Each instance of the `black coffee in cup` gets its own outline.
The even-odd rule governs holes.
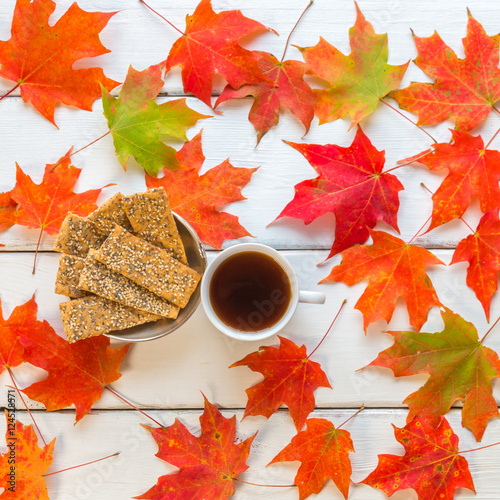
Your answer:
[[[281,319],[288,308],[292,294],[291,284],[287,274],[280,264],[267,254],[255,251],[247,251],[234,254],[222,262],[215,271],[210,282],[209,294],[210,302],[215,313],[220,320],[228,326],[243,332],[257,332],[271,327]]]

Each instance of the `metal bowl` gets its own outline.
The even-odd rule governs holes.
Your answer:
[[[130,342],[137,342],[153,340],[162,337],[171,333],[182,325],[188,320],[198,307],[200,303],[200,285],[198,284],[187,305],[181,309],[176,319],[163,319],[122,330],[112,331],[106,334],[109,338]],[[201,242],[197,234],[191,226],[181,217],[177,214],[173,213],[182,242],[183,242],[189,266],[203,276],[207,264],[207,260],[205,252]]]

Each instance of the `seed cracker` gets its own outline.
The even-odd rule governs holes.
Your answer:
[[[148,190],[147,192],[139,193],[126,197],[124,204],[124,208],[132,226],[134,234],[142,238],[153,245],[158,246],[164,249],[172,256],[184,264],[188,264],[182,241],[178,232],[174,218],[169,205],[168,197],[163,187]]]
[[[88,216],[88,220],[94,223],[99,230],[107,235],[113,231],[115,224],[117,224],[128,230],[132,230],[132,227],[128,218],[125,212],[123,203],[125,198],[121,193],[117,193],[109,199]]]
[[[90,222],[86,219],[72,213],[68,213],[61,226],[58,236],[52,250],[64,253],[84,257],[88,253],[89,249],[95,248],[99,248],[102,243],[105,239],[106,235],[101,233],[94,224]]]
[[[88,294],[79,287],[79,280],[81,272],[84,267],[84,259],[75,255],[63,254],[59,261],[59,267],[57,273],[55,285],[55,292],[62,295],[72,298],[79,298]]]
[[[94,259],[93,255],[95,251],[91,250],[85,261],[85,265],[80,275],[79,283],[79,287],[85,291],[93,293],[109,300],[115,301],[127,306],[143,311],[149,312],[167,318],[176,318],[179,311],[179,307],[172,304],[133,282],[124,276],[109,269],[103,264]]]
[[[152,292],[180,307],[185,307],[191,295],[194,291],[201,277],[198,273],[170,256],[167,252],[129,233],[117,225],[114,230],[95,254],[95,258],[112,270],[125,276],[137,284],[146,288]]]
[[[103,334],[115,330],[121,330],[148,322],[160,319],[159,316],[136,310],[94,295],[84,297],[59,304],[64,331],[70,344],[79,340]]]

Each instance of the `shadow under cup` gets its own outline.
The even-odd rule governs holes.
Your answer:
[[[264,245],[250,243],[237,245],[221,252],[209,266],[203,278],[201,287],[202,303],[210,320],[219,330],[233,338],[244,340],[259,340],[277,333],[288,321],[294,312],[298,301],[298,287],[296,277],[288,261],[273,249]]]

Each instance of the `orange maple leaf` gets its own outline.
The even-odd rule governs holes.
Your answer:
[[[33,384],[22,390],[29,397],[44,404],[48,411],[58,410],[74,404],[76,409],[76,418],[77,422],[91,410],[92,404],[100,398],[105,387],[121,377],[119,368],[131,344],[118,348],[110,348],[110,338],[103,336],[90,338],[71,344],[57,334],[48,323],[44,322],[46,326],[44,332],[39,329],[20,332],[19,339],[24,349],[24,359],[33,365],[48,371],[48,376],[43,380]]]
[[[446,45],[437,33],[427,38],[413,37],[419,54],[414,63],[435,81],[435,83],[412,83],[409,87],[391,92],[390,97],[394,98],[402,108],[418,114],[418,125],[430,125],[439,123],[452,118],[456,119],[456,128],[465,131],[472,129],[486,118],[496,101],[500,99],[500,82],[499,53],[500,35],[487,36],[481,24],[468,12],[467,36],[463,40],[466,59],[459,59],[451,48]]]
[[[6,431],[7,453],[0,455],[0,487],[5,488],[0,497],[4,500],[34,499],[39,500],[49,500],[45,482],[44,475],[52,463],[55,438],[41,449],[38,445],[38,440],[32,425],[26,426],[12,418],[6,410],[7,427]]]
[[[433,144],[432,150],[427,150],[397,163],[405,163],[413,161],[423,164],[433,171],[448,170],[448,174],[432,197],[433,201],[433,207],[432,220],[428,231],[455,218],[461,218],[475,196],[479,199],[483,214],[500,206],[500,189],[499,185],[500,173],[500,151],[486,149],[481,135],[476,137],[464,132],[452,130],[453,143],[441,143]]]
[[[148,189],[163,187],[168,195],[171,209],[184,218],[196,231],[201,241],[215,248],[220,249],[223,242],[228,239],[235,239],[251,235],[238,221],[238,217],[228,213],[219,211],[218,207],[237,201],[246,199],[241,193],[241,188],[245,186],[250,180],[257,168],[241,168],[233,167],[228,160],[213,168],[200,176],[199,171],[204,159],[201,149],[201,132],[184,146],[176,155],[182,167],[175,171],[165,168],[163,177],[157,178],[146,173],[146,184]]]
[[[316,98],[309,84],[303,80],[307,68],[303,62],[294,60],[279,61],[275,56],[269,53],[255,51],[254,56],[262,72],[268,80],[260,83],[243,85],[238,89],[234,89],[228,84],[215,103],[215,107],[229,99],[253,96],[255,99],[249,114],[249,119],[258,133],[257,140],[257,145],[264,135],[274,126],[278,124],[280,107],[287,107],[303,124],[307,133],[314,115],[314,107]]]
[[[278,335],[280,342],[280,347],[261,346],[259,350],[234,363],[229,367],[248,366],[251,370],[264,374],[264,380],[256,385],[246,390],[248,400],[245,410],[244,417],[251,415],[262,415],[268,418],[277,411],[281,404],[286,404],[290,411],[290,415],[298,431],[301,430],[309,414],[313,411],[315,406],[314,393],[315,389],[319,387],[332,388],[319,363],[310,360],[307,354],[305,345],[298,347],[294,342]]]
[[[331,478],[347,500],[352,470],[349,453],[354,451],[352,440],[348,431],[337,429],[329,420],[316,418],[306,419],[307,428],[293,437],[291,441],[268,465],[279,462],[288,461],[300,461],[301,465],[295,477],[294,484],[298,486],[299,494],[299,500],[302,500],[313,494],[318,494],[322,489],[327,479]]]
[[[0,193],[0,230],[5,229],[15,224],[15,213],[17,204],[11,197],[9,192]]]
[[[192,93],[209,106],[211,106],[212,78],[215,73],[222,75],[232,87],[237,89],[246,83],[252,83],[266,80],[251,52],[245,49],[237,42],[244,36],[268,29],[260,23],[244,16],[237,10],[223,11],[217,14],[213,11],[210,0],[201,0],[194,13],[186,16],[186,31],[173,45],[165,62],[167,71],[178,65],[182,67],[182,78],[185,91]]]
[[[49,234],[57,234],[64,219],[69,211],[84,217],[97,208],[95,202],[103,188],[91,190],[80,193],[74,193],[73,189],[82,170],[70,165],[70,151],[55,164],[46,164],[43,180],[40,184],[36,184],[28,177],[16,163],[16,183],[13,189],[8,193],[13,201],[18,204],[14,218],[15,223],[32,228],[39,228]]]
[[[15,81],[20,88],[24,101],[31,101],[33,105],[41,114],[55,125],[54,116],[55,103],[60,102],[86,110],[91,111],[93,102],[101,95],[100,83],[108,90],[114,89],[119,83],[106,77],[101,68],[73,69],[73,64],[81,58],[98,56],[110,52],[100,43],[99,34],[115,13],[86,12],[80,9],[75,2],[53,26],[48,25],[48,20],[57,5],[51,0],[17,0],[12,23],[11,39],[7,41],[0,41],[0,77]]]
[[[468,286],[473,290],[481,303],[485,312],[487,320],[489,321],[489,316],[491,300],[498,287],[497,282],[497,274],[500,269],[500,222],[498,216],[498,209],[485,214],[481,219],[477,227],[475,232],[459,242],[456,248],[450,265],[460,262],[465,261],[469,262],[466,281]]]
[[[412,246],[398,238],[382,231],[369,230],[373,240],[372,246],[363,245],[355,246],[342,252],[342,263],[334,267],[331,272],[321,283],[332,281],[345,283],[350,286],[364,280],[369,283],[367,288],[354,307],[363,313],[365,331],[370,323],[383,319],[389,322],[391,318],[398,298],[403,297],[406,301],[409,314],[410,324],[418,330],[422,327],[427,318],[428,311],[432,306],[441,305],[431,281],[425,273],[425,267],[444,263],[427,250],[417,246]]]
[[[377,468],[366,478],[360,482],[385,492],[389,497],[401,490],[410,488],[415,490],[419,500],[434,499],[453,500],[456,488],[467,488],[475,492],[473,481],[465,458],[459,455],[458,444],[458,436],[454,433],[447,420],[443,418],[439,426],[434,430],[425,420],[414,419],[403,428],[398,428],[393,425],[396,439],[405,447],[405,456],[383,454],[379,456],[379,462]]]
[[[37,305],[33,296],[29,301],[15,308],[7,320],[4,319],[0,310],[0,374],[4,369],[18,366],[25,361],[25,350],[20,341],[21,336],[38,332],[42,337],[48,334],[52,330],[47,321],[40,321],[36,319],[37,311]]]
[[[156,456],[179,468],[179,473],[166,475],[159,478],[157,484],[136,499],[167,500],[212,499],[224,500],[233,495],[235,491],[234,479],[249,468],[245,462],[255,435],[238,444],[234,444],[236,437],[235,415],[229,419],[222,416],[217,408],[205,398],[204,411],[200,417],[201,433],[199,437],[193,436],[183,424],[177,420],[170,427],[155,428],[143,425],[151,434],[158,445],[159,450]]]

